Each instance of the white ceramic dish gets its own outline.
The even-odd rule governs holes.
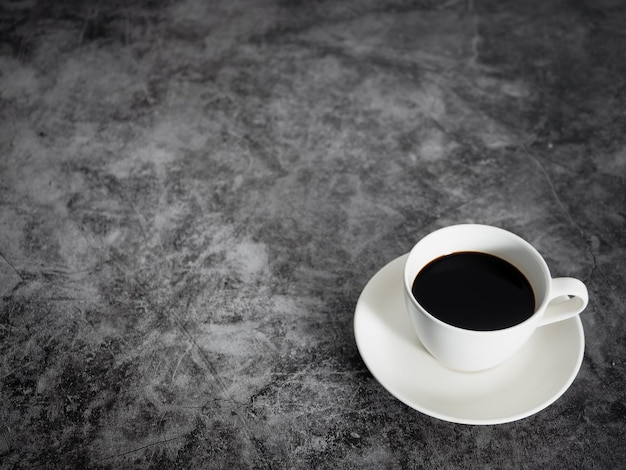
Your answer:
[[[571,385],[581,367],[584,349],[584,333],[579,316],[538,328],[528,342],[512,358],[489,370],[471,373],[457,372],[443,366],[426,351],[417,338],[407,313],[403,296],[403,268],[407,254],[392,261],[375,274],[365,287],[357,303],[354,320],[354,331],[358,350],[371,373],[391,394],[407,405],[427,415],[451,422],[480,425],[506,423],[527,417],[547,407],[560,397]]]

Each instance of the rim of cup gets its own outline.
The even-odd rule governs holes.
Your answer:
[[[465,332],[469,334],[486,335],[523,328],[529,323],[537,321],[547,306],[550,296],[550,284],[552,277],[546,262],[536,248],[519,236],[507,230],[498,227],[482,224],[457,224],[438,229],[425,236],[416,243],[409,253],[403,269],[404,287],[408,296],[418,309],[430,319],[442,326],[457,331]],[[530,283],[535,299],[535,308],[533,314],[521,322],[508,327],[491,330],[475,330],[456,326],[445,322],[436,317],[420,304],[412,293],[412,285],[419,272],[430,262],[440,257],[463,251],[474,251],[494,255],[511,264],[521,272]],[[519,246],[522,246],[527,254],[532,256],[535,266],[541,273],[541,285],[537,286],[536,276],[530,276],[526,269],[513,260],[487,249],[460,248],[456,250],[444,250],[432,256],[425,262],[419,264],[418,268],[409,270],[410,263],[424,246],[436,237],[440,237],[448,232],[470,230],[496,233],[513,241]],[[542,295],[538,299],[538,289]]]

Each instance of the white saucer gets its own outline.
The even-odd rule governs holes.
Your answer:
[[[455,372],[438,363],[424,348],[416,336],[404,305],[402,271],[407,254],[392,261],[375,274],[365,287],[357,303],[354,321],[354,330],[358,350],[373,376],[393,395],[407,405],[427,415],[451,422],[469,424],[496,424],[510,422],[527,417],[549,406],[569,388],[581,367],[584,348],[584,333],[579,316],[537,329],[529,341],[511,358],[502,364],[486,371],[471,373]]]

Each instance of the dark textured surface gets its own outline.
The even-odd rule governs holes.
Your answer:
[[[185,468],[618,468],[626,462],[626,315],[624,287],[626,280],[626,9],[620,1],[521,2],[341,1],[147,1],[129,2],[1,0],[0,7],[0,468]],[[581,371],[570,389],[555,404],[526,420],[490,427],[455,425],[424,416],[394,399],[370,376],[355,347],[352,325],[355,303],[365,283],[383,264],[408,251],[420,237],[441,226],[467,221],[492,224],[514,231],[534,244],[546,258],[554,275],[578,277],[586,282],[592,300],[582,317],[587,345]]]

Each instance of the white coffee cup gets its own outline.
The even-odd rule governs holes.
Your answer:
[[[408,312],[419,339],[432,356],[449,368],[460,371],[477,371],[494,367],[512,356],[530,337],[536,328],[573,317],[584,310],[588,302],[588,291],[580,280],[566,277],[552,278],[545,261],[535,248],[517,235],[496,227],[474,224],[464,224],[451,226],[438,230],[421,239],[413,248],[409,254],[404,267],[404,286],[405,300]],[[444,322],[432,315],[422,307],[412,294],[412,285],[418,273],[433,260],[456,252],[477,252],[491,254],[504,260],[516,267],[529,281],[535,296],[535,311],[529,318],[511,327],[496,330],[482,331],[461,328]],[[454,295],[453,285],[449,295]]]

